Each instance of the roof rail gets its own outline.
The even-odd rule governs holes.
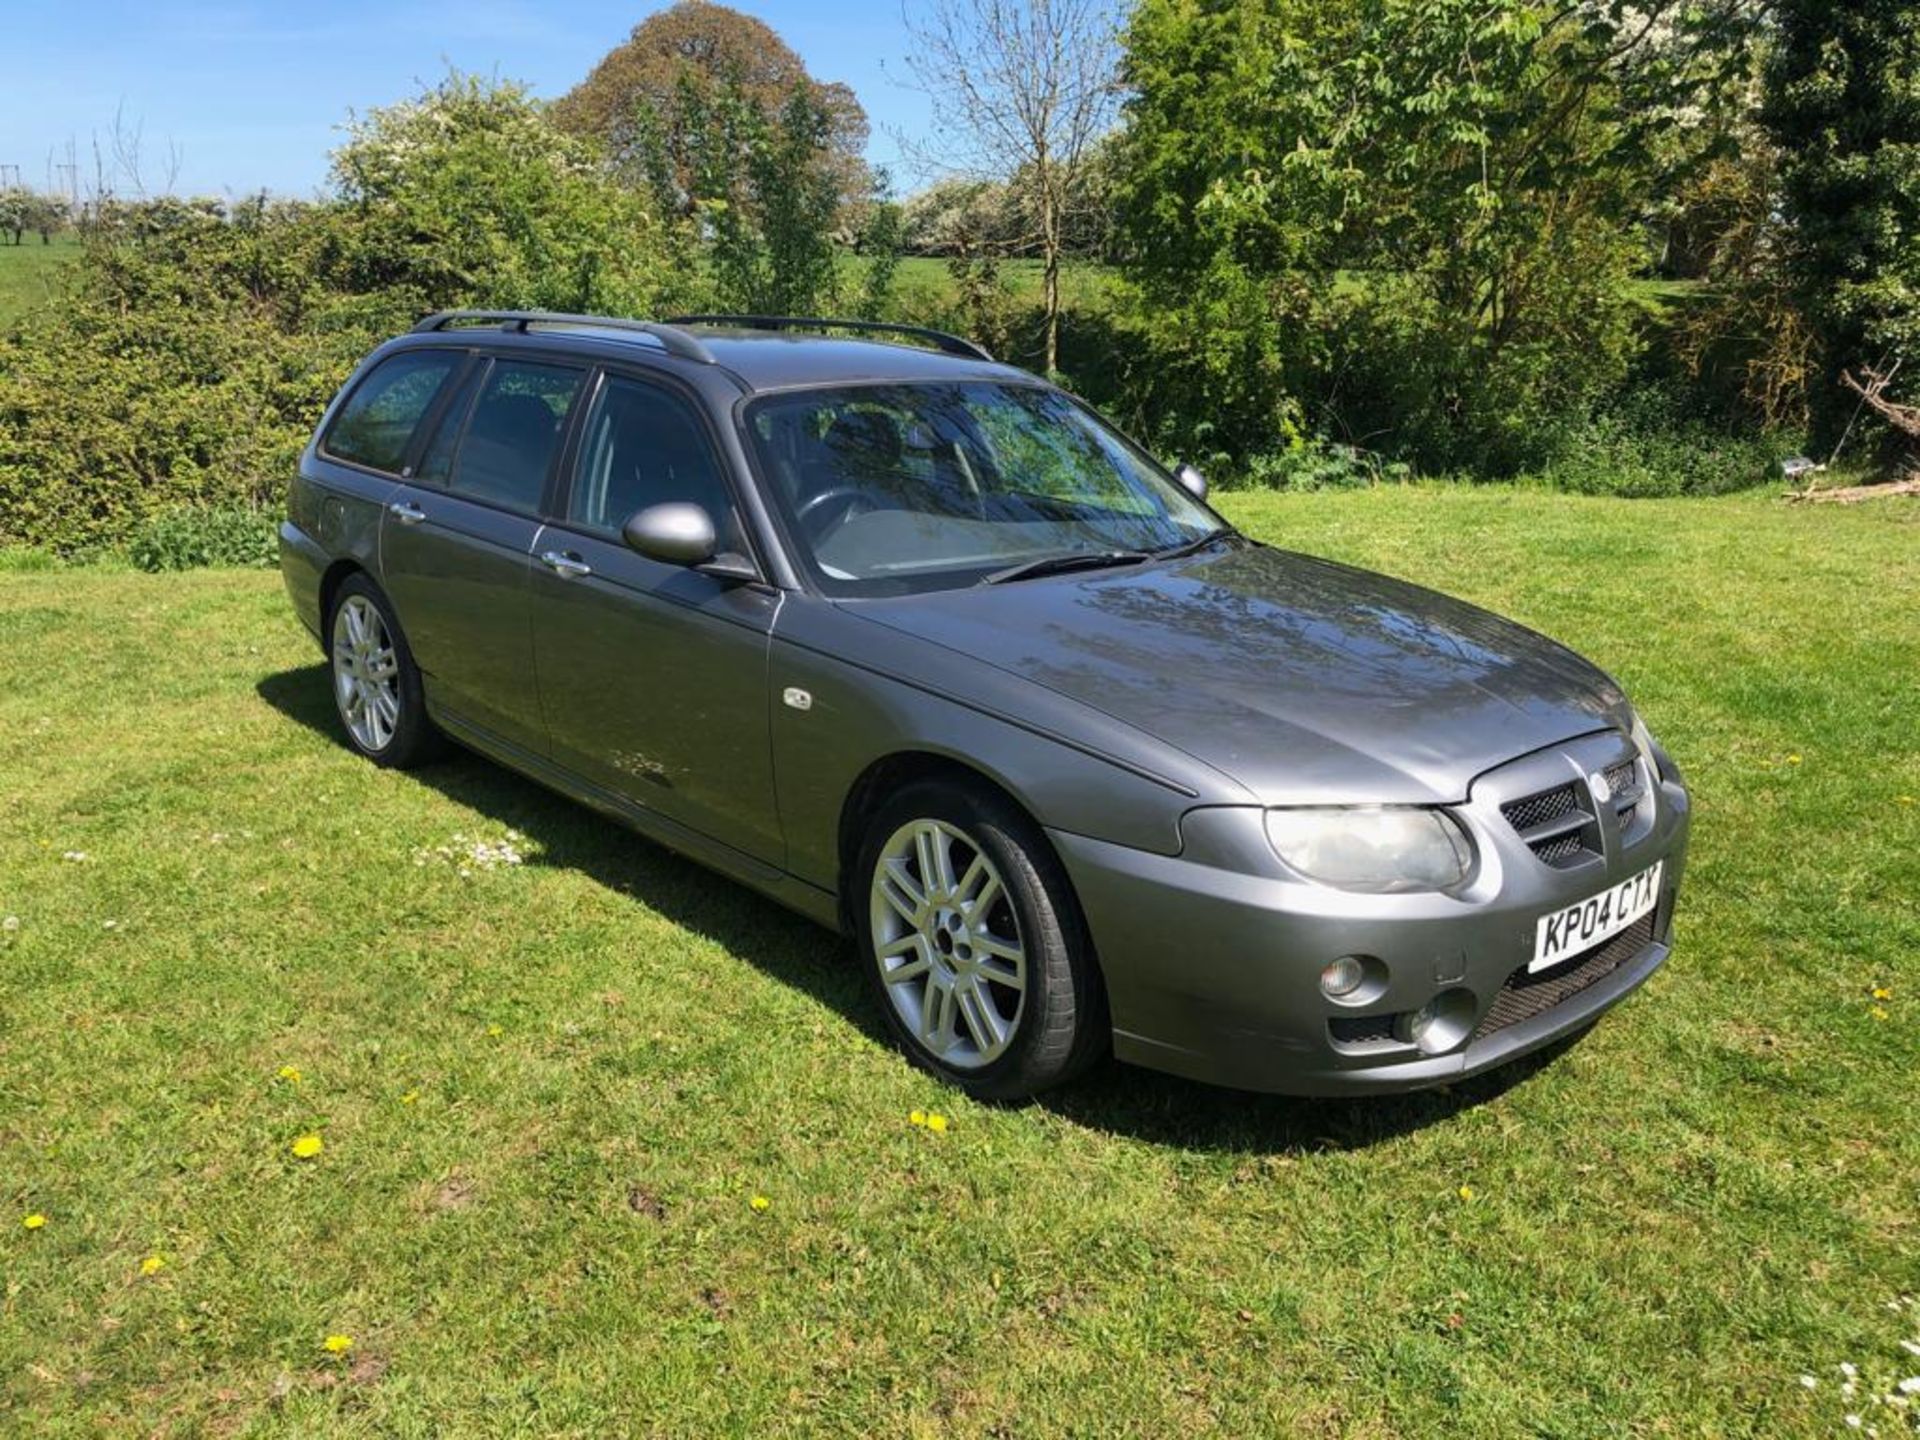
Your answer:
[[[815,329],[846,330],[900,335],[929,341],[944,353],[991,362],[994,357],[980,345],[955,335],[920,326],[851,319],[740,314],[704,314],[672,317],[667,323],[674,325],[718,325],[770,330]]]
[[[509,310],[461,310],[442,311],[427,316],[413,327],[413,333],[439,332],[459,323],[499,323],[501,328],[526,333],[532,325],[569,325],[628,331],[649,335],[668,353],[677,357],[705,364],[716,364],[715,356],[698,339],[671,324],[624,318],[541,311]]]

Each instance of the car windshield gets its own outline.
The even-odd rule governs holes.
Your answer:
[[[749,406],[746,425],[765,476],[823,589],[839,596],[898,594],[1008,577],[1016,568],[1124,562],[1196,542],[1224,528],[1215,516],[1131,445],[1063,392],[1032,385],[966,382],[845,387],[768,396]]]

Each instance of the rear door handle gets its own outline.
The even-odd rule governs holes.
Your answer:
[[[565,553],[551,550],[542,553],[539,557],[541,561],[562,578],[572,579],[586,576],[592,573],[591,566],[572,553]]]
[[[389,513],[404,524],[411,525],[418,524],[426,518],[426,512],[409,501],[394,501],[388,507]]]

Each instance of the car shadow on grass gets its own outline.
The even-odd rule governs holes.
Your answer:
[[[532,841],[526,864],[573,869],[609,890],[630,897],[680,927],[717,942],[781,982],[806,993],[850,1018],[864,1033],[882,1044],[888,1040],[839,938],[794,913],[490,759],[457,746],[441,759],[395,776],[396,782],[422,784]],[[255,685],[259,696],[277,711],[345,751],[349,750],[334,710],[327,667],[319,663],[266,676]]]
[[[405,775],[535,841],[539,864],[574,869],[614,892],[634,898],[673,923],[718,942],[775,979],[836,1010],[864,1035],[882,1044],[892,1044],[842,940],[759,895],[482,756],[456,747],[449,756]],[[1439,1122],[1506,1093],[1576,1043],[1584,1030],[1487,1075],[1413,1095],[1351,1099],[1301,1099],[1239,1092],[1192,1082],[1108,1060],[1080,1080],[1036,1101],[1049,1112],[1088,1128],[1179,1148],[1282,1155],[1362,1149]],[[327,666],[314,664],[262,677],[255,689],[268,706],[347,750],[333,707]]]
[[[1089,1128],[1183,1149],[1277,1155],[1362,1150],[1442,1122],[1459,1113],[1497,1099],[1548,1066],[1586,1036],[1584,1028],[1493,1071],[1463,1081],[1408,1094],[1333,1098],[1304,1098],[1228,1090],[1109,1061],[1081,1081],[1039,1098],[1048,1110]]]

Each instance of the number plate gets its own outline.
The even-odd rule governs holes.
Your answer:
[[[1625,881],[1583,901],[1540,917],[1537,923],[1535,954],[1528,967],[1530,973],[1547,969],[1614,936],[1654,909],[1658,899],[1663,862],[1657,864]]]

